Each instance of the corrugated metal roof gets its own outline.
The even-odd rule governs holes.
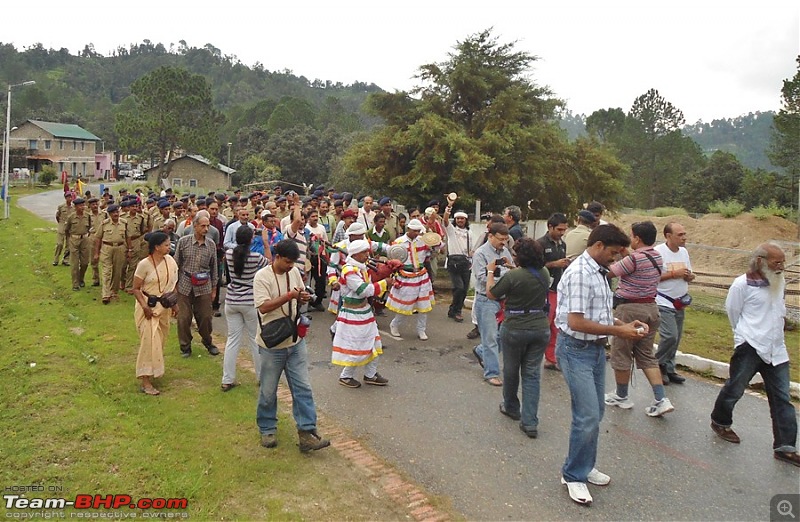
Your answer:
[[[39,127],[58,138],[64,138],[94,141],[101,141],[101,139],[93,134],[77,125],[51,122],[47,122],[35,120],[29,120],[27,121]]]
[[[173,159],[172,162],[175,162],[182,159],[187,157],[195,160],[210,166],[212,166],[211,161],[200,155],[189,154]],[[220,163],[216,164],[216,168],[224,173],[229,175],[234,173],[237,171],[229,167]],[[155,169],[157,169],[161,166],[157,164],[143,172],[148,172]]]

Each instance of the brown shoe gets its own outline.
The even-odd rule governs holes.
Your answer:
[[[478,328],[476,326],[468,333],[466,337],[469,339],[475,339],[479,337],[480,335]]]
[[[775,459],[789,463],[795,466],[800,467],[800,454],[793,452],[788,452],[774,451],[774,457]]]
[[[712,421],[711,425],[711,429],[721,438],[726,441],[737,444],[741,442],[740,437],[729,427],[724,427],[717,424]]]
[[[330,441],[320,437],[316,430],[310,431],[306,431],[298,430],[299,440],[299,448],[301,452],[305,452],[322,449],[330,446]]]

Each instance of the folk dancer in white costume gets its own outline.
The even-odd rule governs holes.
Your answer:
[[[426,328],[427,322],[427,313],[431,311],[435,302],[431,279],[423,265],[431,254],[431,250],[419,235],[425,232],[425,225],[417,219],[411,219],[406,226],[406,233],[398,238],[393,244],[406,246],[408,253],[408,257],[406,263],[397,275],[397,284],[390,289],[386,305],[388,309],[396,313],[390,324],[390,331],[392,336],[401,340],[400,327],[406,316],[417,313],[417,334],[420,340],[427,340]]]
[[[340,304],[332,350],[332,364],[343,366],[338,383],[346,387],[355,388],[361,387],[361,382],[354,378],[356,366],[364,366],[364,383],[384,387],[389,381],[377,372],[378,359],[382,352],[382,344],[376,321],[368,297],[382,295],[395,281],[390,277],[373,283],[366,264],[370,256],[371,246],[367,240],[353,240],[348,246],[348,255],[340,279]]]

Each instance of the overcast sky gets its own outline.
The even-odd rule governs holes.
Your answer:
[[[3,6],[4,17],[17,23],[3,24],[0,40],[22,49],[40,41],[46,48],[67,48],[75,55],[90,41],[99,53],[107,55],[115,48],[149,39],[152,43],[175,44],[184,39],[189,46],[201,47],[209,43],[249,65],[260,62],[269,70],[290,69],[295,75],[337,82],[372,82],[387,90],[407,90],[415,85],[414,75],[421,64],[443,61],[458,41],[492,26],[501,43],[517,41],[518,48],[540,57],[530,75],[537,84],[549,86],[574,112],[588,114],[600,108],[619,107],[628,112],[635,98],[652,88],[685,113],[687,123],[741,115],[749,112],[779,109],[782,80],[793,77],[800,48],[800,0],[719,1],[686,0],[614,1],[563,0],[546,2],[407,0],[403,2],[297,0],[278,3],[237,0],[216,3],[215,8],[199,6],[211,4],[178,0],[144,0],[70,5],[60,0],[40,0],[34,3],[11,2]]]

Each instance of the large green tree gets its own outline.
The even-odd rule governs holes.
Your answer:
[[[413,202],[455,191],[466,205],[479,198],[490,208],[498,209],[507,204],[524,205],[529,199],[536,215],[546,217],[550,211],[574,209],[580,201],[561,201],[562,194],[577,194],[573,187],[564,192],[565,181],[575,179],[577,149],[569,143],[556,121],[555,110],[563,104],[545,87],[538,86],[530,79],[529,72],[537,57],[515,49],[515,43],[501,44],[488,29],[457,43],[445,62],[422,65],[419,70],[420,85],[410,92],[371,94],[366,107],[369,112],[383,119],[386,124],[352,146],[345,157],[343,170],[359,177],[359,185]],[[598,195],[609,202],[616,198],[616,193],[606,193]]]
[[[154,70],[135,81],[130,88],[133,101],[127,109],[118,113],[115,127],[123,151],[159,158],[161,177],[167,177],[172,167],[172,160],[178,150],[214,158],[219,146],[218,130],[224,122],[222,114],[214,108],[210,85],[204,77],[177,67],[165,66]]]
[[[782,107],[774,119],[774,130],[770,149],[768,153],[772,163],[783,168],[785,172],[785,182],[781,184],[794,195],[798,194],[798,200],[794,207],[800,209],[800,197],[798,193],[798,182],[800,182],[800,55],[796,59],[798,70],[792,79],[783,80],[782,95]],[[800,225],[800,210],[798,210],[798,222]]]

